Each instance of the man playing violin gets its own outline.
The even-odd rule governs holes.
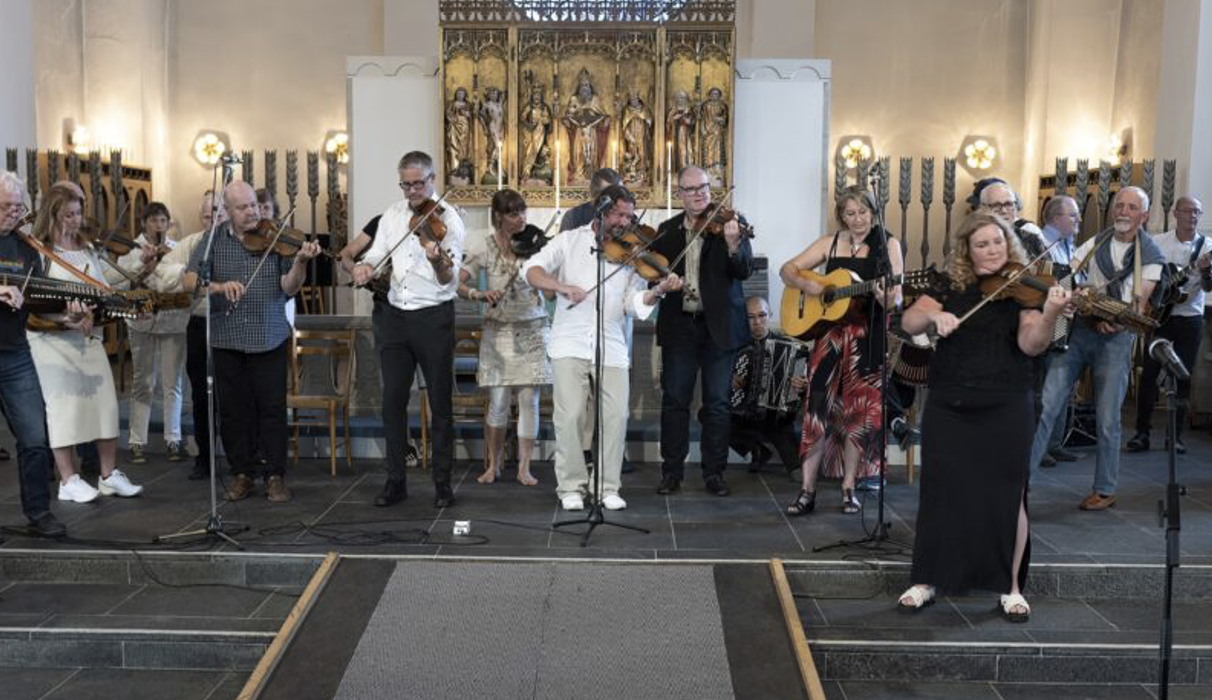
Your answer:
[[[416,151],[405,154],[398,163],[399,184],[406,198],[384,211],[374,241],[351,273],[356,286],[371,284],[381,265],[392,271],[387,301],[376,300],[372,316],[373,330],[384,385],[382,413],[387,443],[386,468],[387,480],[374,505],[389,506],[406,498],[407,406],[417,366],[425,377],[431,415],[430,430],[434,445],[432,476],[435,488],[434,506],[442,509],[455,503],[451,480],[454,446],[452,409],[454,332],[458,264],[463,252],[465,226],[452,206],[443,207],[434,202],[434,169],[430,155]],[[446,230],[442,240],[420,238],[418,226]],[[432,209],[431,215],[418,215]]]
[[[293,259],[272,251],[257,254],[245,248],[245,236],[256,230],[261,218],[253,187],[241,180],[228,185],[223,194],[228,220],[215,229],[213,242],[203,239],[192,252],[183,286],[187,292],[197,288],[202,277],[209,278],[211,337],[220,419],[220,434],[234,479],[227,488],[226,500],[237,501],[248,497],[255,488],[254,478],[262,471],[266,481],[266,496],[271,502],[282,503],[292,499],[284,480],[287,451],[286,384],[290,329],[285,312],[285,299],[296,294],[305,281],[307,262],[321,253],[317,242],[305,242]],[[255,449],[258,445],[267,461],[263,466],[255,460]],[[210,259],[204,261],[209,243]]]
[[[39,255],[14,232],[26,210],[23,184],[13,173],[3,172],[0,176],[0,273],[8,278],[0,282],[0,405],[10,430],[16,441],[22,511],[30,523],[31,531],[44,536],[64,536],[67,529],[51,514],[48,478],[54,464],[48,438],[44,398],[26,335],[27,311],[23,310],[24,300],[19,280],[28,277],[39,266]]]
[[[1057,356],[1049,365],[1043,388],[1042,410],[1034,436],[1030,463],[1033,476],[1037,474],[1058,414],[1066,405],[1074,386],[1087,366],[1093,368],[1097,401],[1096,420],[1098,439],[1095,474],[1092,492],[1080,505],[1081,510],[1103,510],[1115,505],[1121,433],[1121,409],[1128,385],[1132,359],[1133,334],[1122,327],[1083,315],[1074,325],[1067,352]],[[1146,311],[1162,274],[1163,253],[1143,228],[1149,217],[1149,197],[1141,188],[1129,186],[1119,190],[1112,202],[1113,227],[1086,241],[1074,251],[1075,268],[1083,266],[1089,285],[1113,298],[1131,305],[1142,313]]]
[[[599,220],[555,237],[525,263],[523,273],[532,288],[559,294],[548,351],[553,367],[557,494],[565,511],[583,510],[589,478],[584,458],[579,426],[594,375],[597,316],[593,292],[597,280],[596,249],[624,234],[633,224],[636,197],[620,184],[603,189],[599,204],[603,212]],[[627,342],[632,317],[644,319],[650,316],[660,298],[683,287],[677,274],[666,275],[651,290],[637,271],[609,262],[605,266],[606,279],[602,289],[604,324],[600,340],[602,353],[601,400],[598,467],[603,470],[603,493],[597,494],[603,507],[613,511],[627,507],[619,494],[628,409],[630,355]]]
[[[662,387],[661,436],[662,477],[657,492],[665,496],[679,491],[684,472],[684,463],[689,451],[690,408],[696,381],[701,376],[702,405],[698,416],[702,428],[701,463],[707,492],[724,497],[730,493],[723,475],[728,453],[730,416],[729,392],[736,350],[747,342],[748,334],[742,283],[752,273],[752,250],[748,240],[741,235],[739,216],[722,225],[722,236],[704,231],[712,216],[710,176],[698,166],[687,166],[678,173],[678,191],[684,212],[662,223],[653,251],[679,262],[672,269],[683,278],[683,290],[662,298],[657,323],[657,341],[662,350]]]

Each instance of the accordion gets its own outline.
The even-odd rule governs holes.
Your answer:
[[[793,416],[798,412],[803,400],[803,394],[793,387],[791,380],[795,376],[805,377],[811,349],[811,344],[771,335],[764,340],[752,343],[738,354],[734,367],[730,400],[732,416],[755,420]]]

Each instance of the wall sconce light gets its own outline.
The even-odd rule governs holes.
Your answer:
[[[201,164],[207,166],[213,166],[229,149],[224,137],[214,132],[202,132],[196,139],[193,146],[193,157]]]
[[[1108,139],[1107,146],[1107,160],[1113,166],[1119,166],[1123,161],[1129,157],[1132,132],[1130,128],[1119,134],[1111,134]]]
[[[336,154],[337,163],[346,164],[349,160],[349,140],[348,133],[342,130],[330,131],[326,137],[324,148],[326,153]]]
[[[66,142],[66,150],[78,154],[84,154],[88,152],[92,145],[92,137],[91,133],[87,127],[82,125],[75,125],[67,135]]]
[[[858,167],[860,163],[871,160],[874,153],[871,137],[862,135],[846,136],[839,140],[837,153],[848,169],[853,169]]]
[[[987,170],[992,167],[998,156],[997,148],[985,138],[977,138],[964,146],[963,152],[968,169],[976,170]]]

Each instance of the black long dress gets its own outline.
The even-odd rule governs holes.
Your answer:
[[[1026,507],[1026,489],[1034,428],[1031,359],[1017,347],[1020,306],[1011,300],[990,302],[939,343],[928,370],[929,393],[922,422],[922,473],[911,582],[933,585],[943,593],[961,593],[973,589],[1006,593],[1011,589],[1012,567],[1020,502]],[[960,317],[982,297],[976,286],[946,295],[942,308]],[[1030,553],[1029,540],[1019,571],[1019,587],[1025,586]]]

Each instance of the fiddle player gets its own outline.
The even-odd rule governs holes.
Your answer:
[[[923,467],[910,586],[897,602],[901,612],[915,612],[932,603],[937,592],[960,595],[971,588],[999,592],[1001,614],[1010,622],[1026,622],[1031,610],[1022,593],[1027,579],[1030,556],[1030,538],[1026,496],[1029,473],[1030,437],[1034,431],[1031,357],[1043,353],[1049,345],[1057,318],[1068,306],[1070,293],[1055,284],[1031,301],[997,294],[1008,264],[1026,265],[1028,257],[1006,219],[983,211],[969,216],[956,230],[955,245],[945,265],[951,288],[922,295],[903,315],[902,328],[911,335],[935,329],[940,339],[929,366],[927,403],[923,415]]]
[[[557,480],[556,493],[565,511],[583,510],[589,477],[582,451],[580,422],[595,369],[596,314],[593,288],[597,281],[596,249],[624,233],[632,225],[636,201],[634,195],[620,184],[604,189],[600,198],[606,205],[600,219],[558,235],[527,261],[522,271],[531,288],[558,294],[549,350],[554,372],[554,404],[553,419],[556,441],[555,471]],[[621,465],[627,426],[630,360],[627,342],[632,317],[644,319],[650,316],[661,296],[681,288],[681,281],[676,274],[667,275],[652,290],[635,270],[629,268],[612,275],[601,290],[604,309],[602,349],[601,404],[598,465],[603,477],[602,506],[610,511],[627,507],[619,493]],[[605,275],[614,274],[619,266],[612,262],[605,263]]]
[[[842,478],[842,510],[846,513],[860,513],[862,505],[855,495],[856,479],[879,477],[884,421],[881,390],[882,368],[885,359],[882,326],[886,325],[884,303],[895,309],[901,302],[900,284],[886,291],[882,281],[860,307],[866,312],[846,317],[829,326],[822,337],[817,339],[809,363],[809,396],[804,415],[801,449],[803,470],[801,492],[786,511],[792,515],[803,515],[815,509],[817,473]],[[834,214],[841,227],[833,236],[822,236],[779,270],[784,284],[818,296],[825,290],[821,284],[798,274],[825,264],[826,273],[845,268],[862,280],[876,280],[880,259],[887,254],[893,276],[903,271],[900,245],[885,245],[885,233],[873,226],[874,199],[864,190],[852,186],[839,193]]]
[[[1079,505],[1081,510],[1103,510],[1115,505],[1121,434],[1121,409],[1127,389],[1132,361],[1133,333],[1120,326],[1087,316],[1075,319],[1067,351],[1055,357],[1049,364],[1042,394],[1042,410],[1034,436],[1031,460],[1032,475],[1037,474],[1059,413],[1065,408],[1074,387],[1087,366],[1092,367],[1097,400],[1096,425],[1098,438],[1095,473],[1092,491]],[[1129,186],[1118,191],[1112,202],[1113,227],[1088,240],[1075,250],[1073,257],[1078,262],[1090,260],[1084,269],[1090,285],[1144,313],[1153,298],[1162,274],[1165,255],[1143,228],[1149,217],[1149,197],[1141,188]]]
[[[798,451],[799,439],[794,422],[796,415],[792,413],[776,416],[773,420],[768,416],[742,416],[734,413],[731,418],[729,446],[741,456],[749,456],[751,460],[749,471],[758,472],[772,454],[771,449],[778,455],[789,476],[799,467]],[[769,330],[770,309],[767,300],[760,296],[751,296],[746,299],[747,319],[751,343],[739,351],[734,365],[731,388],[734,393],[742,390],[743,374],[753,361],[760,361],[765,340],[774,334]],[[807,388],[807,379],[802,376],[793,376],[790,380],[793,388],[802,392]]]
[[[458,282],[458,262],[463,258],[464,226],[459,214],[450,206],[441,207],[435,203],[433,160],[428,154],[415,150],[404,155],[398,163],[399,185],[406,199],[392,205],[382,215],[375,238],[360,263],[352,268],[353,283],[362,287],[372,281],[376,266],[391,254],[392,275],[387,300],[376,300],[372,316],[373,330],[384,385],[382,412],[387,444],[385,468],[387,479],[374,504],[384,508],[407,498],[405,467],[407,456],[407,407],[416,369],[422,369],[431,412],[430,426],[434,447],[432,474],[435,490],[434,507],[445,508],[456,502],[451,482],[454,446],[452,399],[453,386],[454,304]],[[430,216],[433,230],[445,229],[445,235],[439,242],[436,235],[426,240],[411,232],[411,221],[422,211],[439,206]]]
[[[215,229],[213,242],[203,239],[192,252],[184,282],[185,291],[195,291],[203,274],[209,278],[211,341],[220,419],[219,429],[233,478],[226,491],[226,500],[239,501],[252,494],[259,471],[265,478],[267,499],[276,504],[292,500],[284,479],[287,450],[286,397],[290,328],[285,311],[285,300],[299,291],[305,279],[307,262],[319,254],[319,244],[310,241],[303,244],[293,259],[271,250],[264,254],[245,249],[244,236],[256,230],[261,218],[253,187],[239,180],[226,186],[223,195],[228,220]],[[258,446],[267,462],[259,464],[254,455]],[[209,243],[210,257],[204,260]],[[264,265],[256,271],[264,256]]]
[[[701,465],[706,491],[717,496],[727,496],[730,492],[723,473],[727,462],[730,418],[729,390],[736,350],[747,341],[745,306],[741,283],[752,273],[752,251],[749,241],[741,235],[738,216],[723,225],[722,235],[708,235],[703,228],[711,216],[711,179],[704,169],[691,164],[678,173],[678,191],[684,212],[662,223],[652,250],[670,260],[682,258],[672,269],[682,278],[683,288],[662,298],[657,321],[657,342],[662,352],[661,385],[662,389],[661,436],[662,477],[656,493],[666,495],[679,492],[689,448],[690,405],[693,398],[696,381],[701,381],[701,406],[698,416],[701,427]]]
[[[548,315],[542,293],[530,287],[518,272],[524,261],[514,251],[511,238],[526,228],[526,203],[522,195],[511,189],[502,189],[491,200],[491,230],[472,233],[468,237],[463,263],[459,272],[459,297],[484,303],[484,320],[477,367],[477,385],[489,391],[489,405],[485,415],[485,470],[476,480],[482,484],[493,483],[503,470],[503,452],[513,393],[517,393],[518,482],[529,487],[538,483],[529,470],[539,426],[539,396],[541,385],[552,383],[552,370],[547,351],[550,329],[547,322]],[[486,275],[487,289],[476,289],[481,269]]]

